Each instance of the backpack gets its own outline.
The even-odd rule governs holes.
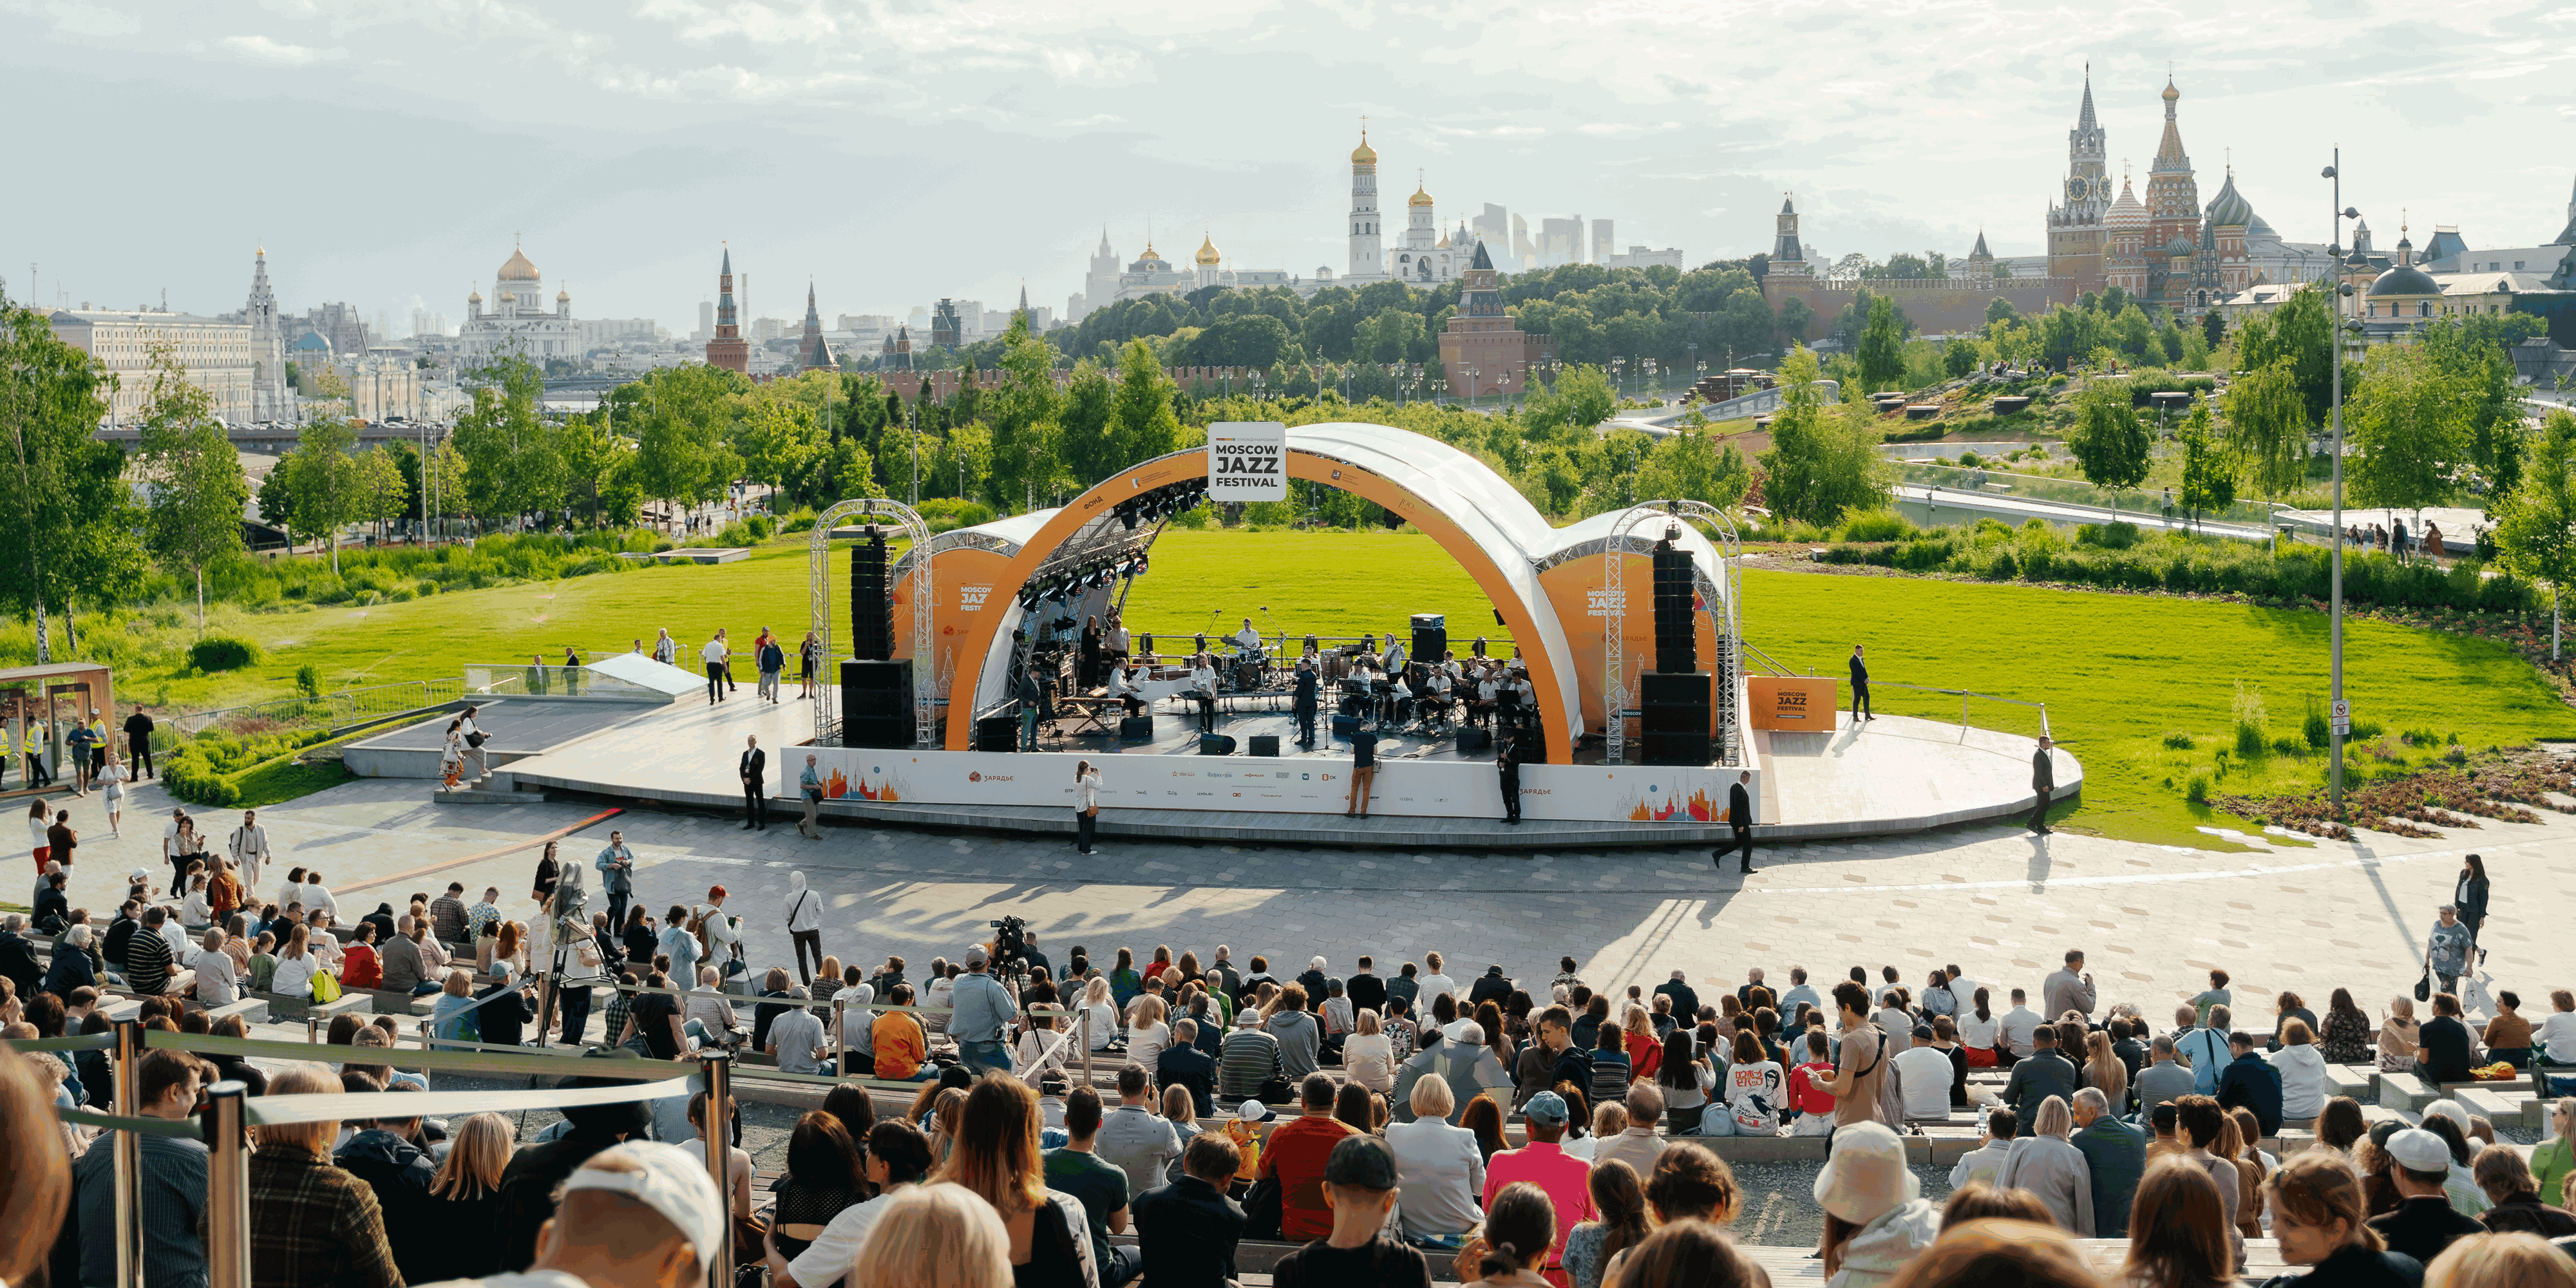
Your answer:
[[[316,1003],[328,1003],[338,1000],[343,994],[341,983],[337,977],[327,972],[317,972],[312,978],[310,986],[311,998]]]

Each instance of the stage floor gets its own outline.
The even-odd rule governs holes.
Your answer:
[[[1170,699],[1152,703],[1153,739],[1144,743],[1123,743],[1115,736],[1119,721],[1114,708],[1101,719],[1106,731],[1077,716],[1066,715],[1041,730],[1040,751],[1095,755],[1200,755],[1200,731],[1197,705]],[[1277,736],[1280,758],[1351,756],[1348,740],[1332,737],[1330,710],[1317,715],[1315,745],[1311,750],[1295,746],[1297,727],[1285,694],[1226,698],[1243,706],[1235,711],[1220,710],[1214,733],[1235,739],[1237,754],[1247,754],[1253,736]],[[1416,725],[1372,722],[1365,727],[1378,734],[1377,755],[1387,759],[1492,761],[1494,752],[1491,746],[1461,755],[1454,730],[1434,734]]]
[[[2033,744],[2018,736],[1893,715],[1831,734],[1753,734],[1762,767],[1755,834],[1763,842],[1906,833],[1973,821],[2026,816],[2035,799],[2028,785]],[[743,799],[735,767],[749,735],[767,749],[767,786],[773,797],[791,797],[813,727],[810,704],[757,702],[748,688],[715,707],[686,701],[636,717],[612,731],[535,755],[494,771],[496,790],[562,790],[632,802],[655,801],[701,808],[739,808]],[[1724,826],[1534,819],[1515,827],[1490,818],[1377,817],[1350,820],[1335,813],[1291,814],[1113,807],[1103,808],[1100,833],[1256,844],[1342,845],[1453,849],[1565,849],[1625,844],[1670,846],[1722,841]],[[931,826],[1070,834],[1072,819],[1064,808],[914,801],[880,802],[849,797],[824,803],[826,817]],[[1047,748],[1058,755],[1196,755],[1196,721],[1158,712],[1155,742],[1123,749],[1094,737]],[[1218,728],[1245,746],[1251,733],[1277,730],[1283,735],[1282,759],[1348,760],[1346,743],[1304,754],[1290,744],[1286,714],[1247,713],[1229,716]],[[1485,753],[1461,758],[1449,742],[1430,749],[1390,737],[1380,746],[1393,774],[1408,759],[1482,760]],[[2062,746],[2053,754],[2058,800],[2080,790],[2082,766]],[[776,798],[770,807],[784,827],[798,805]]]

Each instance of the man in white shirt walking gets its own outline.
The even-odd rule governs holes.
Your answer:
[[[723,699],[725,686],[729,684],[728,665],[729,651],[723,630],[719,629],[702,650],[702,659],[707,680],[710,706]]]

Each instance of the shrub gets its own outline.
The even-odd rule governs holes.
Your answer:
[[[1901,516],[1891,511],[1868,511],[1855,514],[1843,525],[1842,537],[1844,541],[1861,542],[1886,542],[1900,540],[1913,533],[1914,527]]]
[[[2142,530],[2134,522],[2116,521],[2105,525],[2087,524],[2077,525],[2076,540],[2079,545],[2088,545],[2110,550],[2127,550],[2138,544]]]
[[[300,665],[295,675],[295,681],[298,691],[308,699],[320,696],[321,688],[318,671],[313,665]]]
[[[2208,774],[2196,773],[2189,778],[2185,792],[2186,800],[2197,805],[2207,805],[2211,783]]]
[[[2019,565],[2011,551],[2005,550],[1998,553],[1988,571],[1988,576],[1997,580],[2009,580],[2018,576]]]
[[[769,515],[756,513],[745,518],[744,524],[755,540],[766,540],[776,532],[776,520]]]
[[[2325,713],[2312,705],[2303,722],[2303,736],[2308,747],[2315,750],[2324,750],[2330,748],[2332,736],[2331,723]]]
[[[2286,737],[2275,738],[2270,745],[2271,752],[2285,756],[2296,756],[2301,754],[2307,749],[2301,739]]]
[[[2267,749],[2266,729],[2268,714],[2258,688],[2248,687],[2241,679],[2236,682],[2232,710],[2237,756],[2248,759],[2259,758]]]
[[[191,743],[167,754],[160,763],[163,785],[173,796],[190,803],[213,807],[228,807],[238,799],[238,789],[228,781],[199,745]]]
[[[1962,453],[1958,460],[1958,465],[1963,468],[1976,468],[1984,463],[1977,453],[1970,451]]]
[[[2163,745],[2168,749],[2188,751],[2194,749],[2195,741],[2189,734],[2176,731],[2164,734]]]
[[[209,673],[232,670],[251,664],[260,658],[261,651],[255,642],[235,636],[210,636],[194,643],[189,650],[190,664],[198,670]]]

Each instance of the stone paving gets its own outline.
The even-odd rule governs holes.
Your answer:
[[[829,903],[824,948],[848,961],[954,956],[1005,912],[1027,917],[1056,962],[1081,943],[1105,964],[1116,946],[1266,953],[1283,977],[1319,954],[1341,975],[1365,952],[1385,971],[1437,949],[1461,982],[1495,962],[1516,978],[1545,979],[1571,954],[1594,984],[1655,983],[1679,967],[1705,992],[1759,964],[1779,983],[1798,964],[1824,984],[1853,966],[1895,965],[1914,988],[1933,964],[1956,963],[1980,981],[2035,990],[2069,947],[2085,948],[2105,1001],[2136,1001],[2160,1021],[2217,966],[2231,971],[2240,1012],[2267,1026],[2274,992],[2298,991],[2314,1010],[2341,984],[2375,1015],[2415,980],[2434,907],[2449,898],[2461,853],[2481,852],[2494,879],[2488,971],[2540,1013],[2549,987],[2576,985],[2576,938],[2558,931],[2576,875],[2576,819],[2550,814],[2540,826],[2493,822],[2431,841],[2380,836],[2310,847],[2246,836],[2254,852],[2223,853],[1972,826],[1903,838],[1766,849],[1750,879],[1713,868],[1704,850],[1509,855],[1171,843],[1112,845],[1085,859],[1063,841],[841,826],[817,842],[797,837],[790,817],[755,835],[725,815],[644,809],[590,827],[563,842],[565,856],[586,863],[618,826],[638,854],[638,899],[657,910],[727,885],[757,966],[793,960],[780,923],[789,870],[800,867]],[[294,863],[322,869],[348,918],[416,891],[497,885],[512,916],[527,917],[534,849],[457,862],[591,817],[597,804],[438,805],[418,781],[363,780],[261,812],[279,859],[261,877],[268,898]],[[104,915],[133,867],[167,880],[158,840],[173,801],[152,782],[131,792],[123,841],[109,839],[99,798],[69,801],[82,836],[72,900]],[[204,811],[219,846],[239,812]]]

